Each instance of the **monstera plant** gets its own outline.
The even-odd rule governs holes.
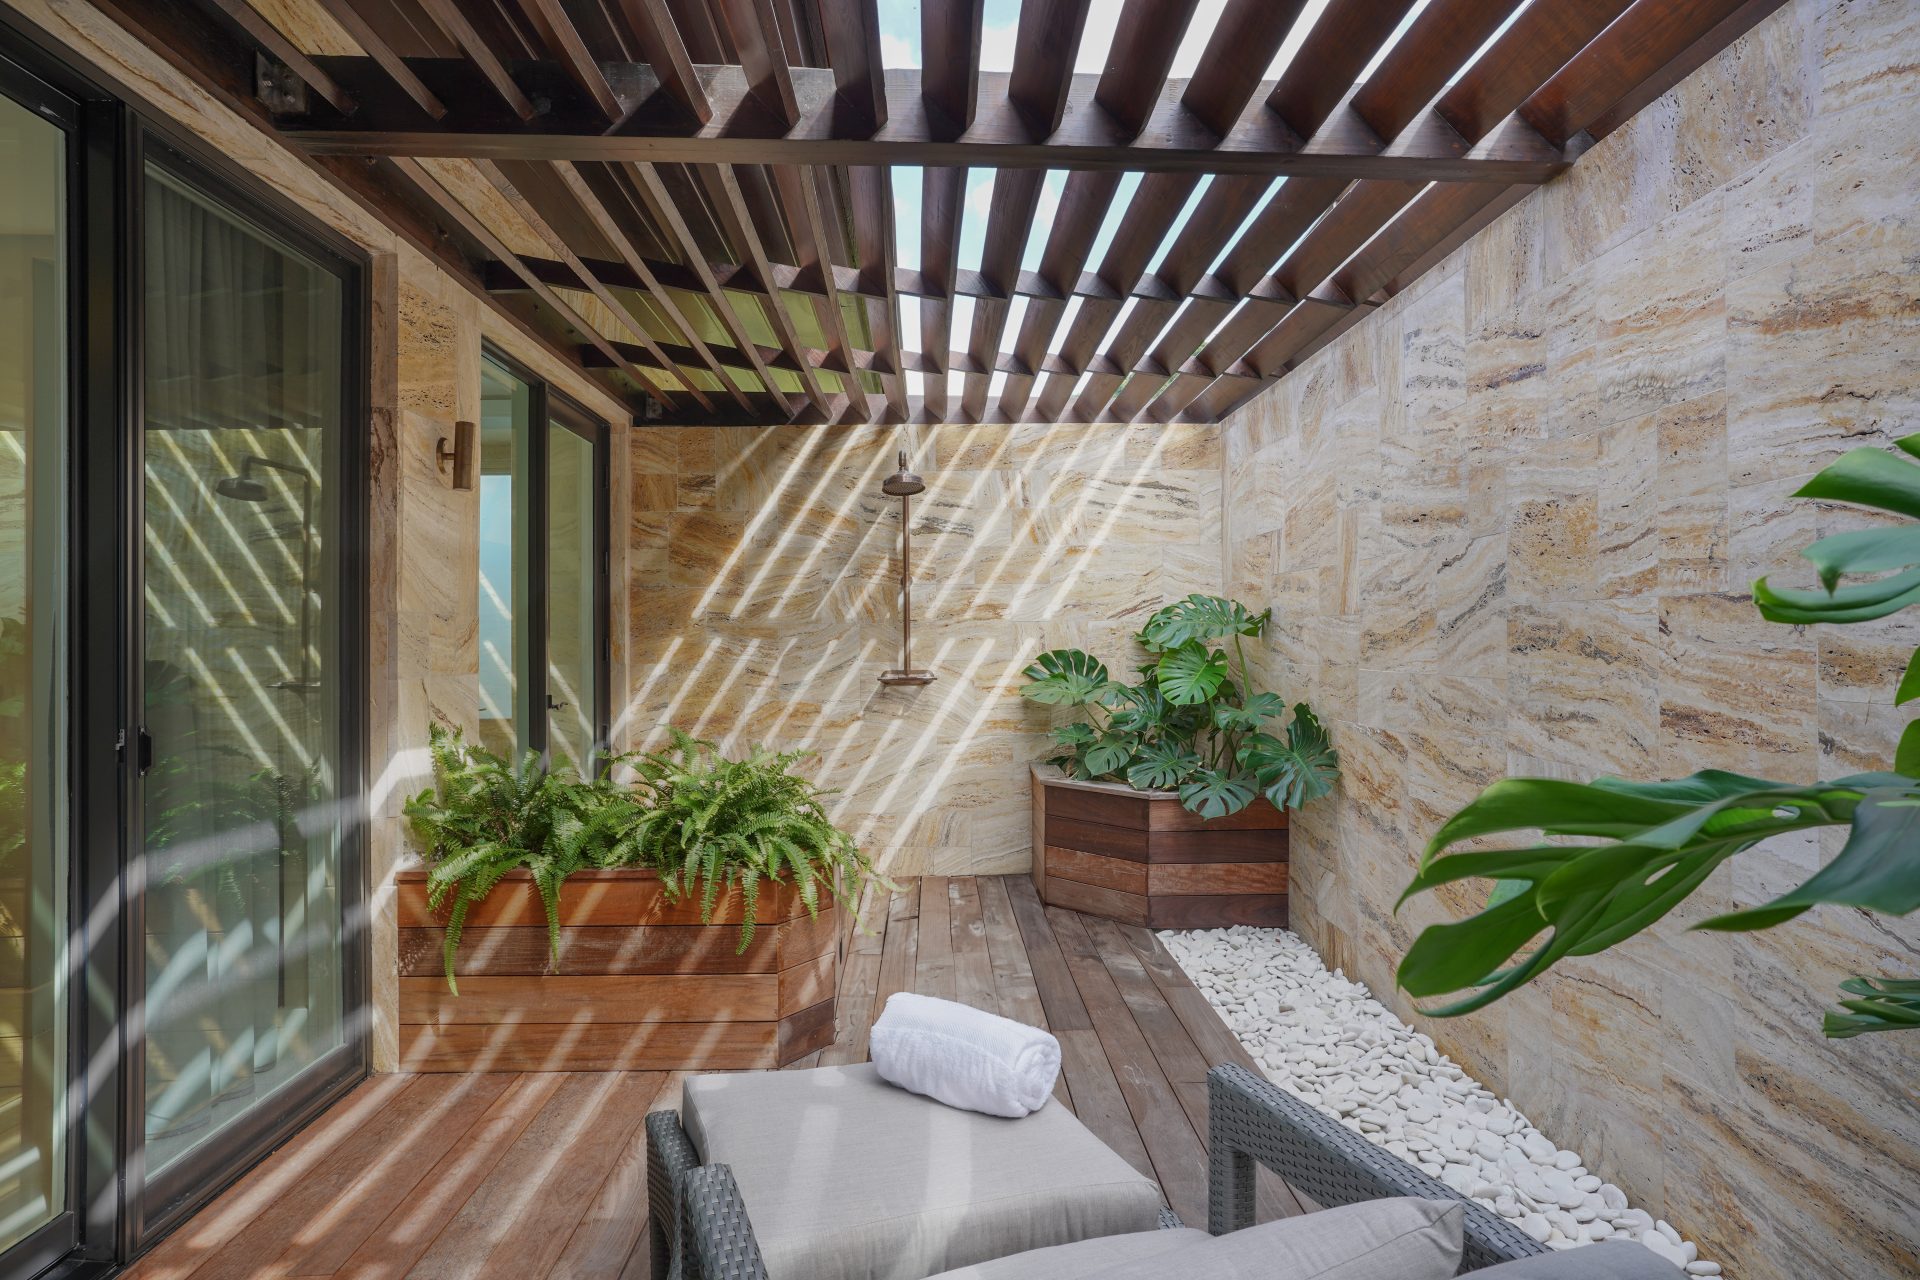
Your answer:
[[[1115,678],[1102,661],[1076,648],[1043,652],[1024,673],[1030,681],[1021,694],[1039,703],[1082,710],[1086,716],[1052,731],[1064,751],[1050,761],[1078,780],[1120,780],[1140,790],[1177,790],[1184,807],[1206,819],[1242,811],[1262,793],[1278,808],[1294,808],[1326,794],[1338,778],[1338,759],[1326,732],[1306,702],[1295,704],[1289,721],[1285,701],[1274,693],[1253,690],[1242,641],[1263,635],[1271,619],[1271,609],[1255,614],[1242,604],[1219,597],[1193,595],[1153,613],[1134,639],[1145,655],[1133,684]]]
[[[1585,784],[1541,778],[1511,778],[1496,783],[1438,830],[1401,901],[1441,885],[1476,878],[1494,881],[1482,912],[1459,922],[1429,927],[1417,938],[1399,968],[1399,983],[1415,997],[1455,996],[1429,1014],[1454,1017],[1483,1007],[1542,974],[1563,957],[1591,955],[1617,945],[1674,910],[1722,863],[1772,837],[1826,827],[1847,829],[1840,852],[1797,887],[1769,902],[1702,920],[1694,929],[1745,932],[1782,925],[1818,904],[1837,904],[1899,917],[1920,909],[1920,720],[1907,725],[1888,771],[1856,774],[1812,785],[1790,785],[1711,769],[1672,781],[1637,782],[1607,776]],[[1862,448],[1847,453],[1801,488],[1795,496],[1873,508],[1907,518],[1906,522],[1839,533],[1803,548],[1822,584],[1810,592],[1775,588],[1763,577],[1752,587],[1755,604],[1769,621],[1794,625],[1858,623],[1886,617],[1920,600],[1920,465],[1885,450]],[[1844,997],[1823,1021],[1829,1038],[1920,1027],[1920,980],[1855,977],[1841,984]],[[1539,831],[1545,840],[1509,850],[1459,849],[1466,841],[1520,831]],[[1920,698],[1920,654],[1917,649],[1896,689],[1896,705]],[[1920,434],[1896,441],[1901,453],[1920,458]]]

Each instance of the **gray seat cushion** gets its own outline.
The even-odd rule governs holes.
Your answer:
[[[1202,1230],[1184,1228],[1175,1230],[1158,1230],[1097,1238],[1034,1250],[941,1273],[932,1280],[1101,1280],[1118,1266],[1166,1256],[1193,1245],[1203,1245],[1214,1239]],[[1180,1273],[1166,1271],[1161,1274],[1170,1277]]]
[[[1476,1280],[1651,1280],[1686,1280],[1683,1272],[1641,1245],[1627,1240],[1609,1240],[1590,1245],[1508,1262],[1472,1273]]]
[[[958,1110],[885,1084],[870,1063],[853,1066],[693,1077],[684,1084],[682,1122],[702,1161],[731,1166],[772,1280],[919,1280],[934,1273],[1033,1249],[1096,1237],[1154,1230],[1162,1202],[1157,1185],[1104,1145],[1056,1101],[1021,1119],[1007,1119]]]
[[[1274,1221],[1216,1238],[1194,1229],[1137,1234],[1049,1249],[947,1273],[933,1280],[1172,1280],[1189,1277],[1211,1280],[1451,1280],[1461,1262],[1464,1209],[1461,1202],[1402,1198],[1372,1201]]]

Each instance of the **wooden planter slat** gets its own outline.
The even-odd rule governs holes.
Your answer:
[[[428,909],[426,872],[412,869],[396,876],[401,928],[400,1026],[401,1069],[414,1071],[721,1070],[782,1066],[832,1041],[841,913],[829,902],[812,918],[791,887],[768,886],[759,898],[755,936],[743,953],[738,947],[744,907],[737,893],[716,902],[713,924],[701,925],[697,900],[668,901],[656,875],[639,871],[575,873],[561,888],[559,957],[550,959],[547,924],[529,875],[516,872],[471,911],[455,960],[461,994],[448,992],[442,972],[443,914]]]
[[[1282,927],[1287,923],[1288,847],[1287,815],[1261,798],[1237,815],[1206,821],[1186,810],[1171,792],[1139,792],[1118,784],[1073,782],[1051,768],[1034,768],[1034,879],[1045,903],[1150,928],[1208,928],[1239,924]]]

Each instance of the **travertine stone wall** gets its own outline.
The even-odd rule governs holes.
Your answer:
[[[1129,639],[1153,609],[1193,591],[1216,592],[1221,577],[1220,468],[1216,429],[1143,425],[732,429],[637,428],[631,435],[630,693],[615,734],[633,746],[660,742],[669,723],[737,748],[758,742],[819,752],[810,766],[823,784],[840,789],[835,816],[892,875],[1024,871],[1030,864],[1029,763],[1046,753],[1047,710],[1018,696],[1022,669],[1046,647],[1085,646],[1122,671],[1136,658]],[[940,677],[926,688],[882,688],[876,677],[898,663],[899,502],[878,492],[904,447],[929,488],[912,502],[914,661]]]
[[[370,655],[368,773],[372,814],[370,853],[374,1062],[377,1070],[391,1070],[397,1060],[397,927],[393,910],[392,870],[406,855],[401,803],[428,781],[424,752],[429,723],[435,718],[477,729],[477,501],[474,493],[455,493],[434,464],[434,444],[457,419],[478,419],[480,346],[488,339],[623,429],[629,418],[624,408],[538,349],[464,288],[274,140],[212,98],[84,0],[9,0],[11,7],[61,45],[76,62],[126,88],[139,108],[177,123],[227,158],[232,166],[365,249],[370,256],[372,413],[367,426],[370,458],[369,589]],[[509,212],[496,220],[506,234],[526,237]]]
[[[1297,816],[1292,845],[1295,925],[1327,956],[1410,1016],[1393,968],[1420,927],[1472,909],[1464,894],[1392,908],[1431,832],[1484,785],[1506,774],[1671,776],[1713,766],[1803,782],[1887,763],[1904,720],[1890,696],[1920,623],[1810,629],[1764,624],[1749,602],[1749,582],[1765,572],[1808,585],[1798,547],[1861,517],[1787,496],[1843,449],[1920,431],[1920,6],[1806,1],[1789,4],[1226,426],[1228,587],[1278,615],[1266,660],[1286,694],[1310,698],[1331,724],[1346,767],[1339,794]],[[1744,1280],[1920,1274],[1920,1055],[1911,1036],[1824,1042],[1819,1013],[1848,973],[1920,974],[1920,918],[1896,922],[1826,907],[1772,933],[1689,935],[1689,920],[1782,891],[1834,850],[1778,842],[1721,870],[1696,905],[1607,957],[1572,964],[1475,1018],[1418,1022],[1473,1071]]]

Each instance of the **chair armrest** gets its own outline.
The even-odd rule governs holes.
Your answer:
[[[679,1235],[682,1250],[680,1280],[768,1280],[768,1275],[736,1183],[728,1165],[717,1164],[695,1168],[683,1175],[679,1188],[681,1212]]]
[[[1465,1207],[1463,1272],[1550,1251],[1506,1220],[1242,1067],[1222,1064],[1209,1072],[1209,1231],[1217,1235],[1254,1225],[1254,1161],[1272,1171],[1322,1207],[1335,1207],[1372,1199],[1402,1196],[1462,1201]]]
[[[647,1145],[648,1227],[651,1280],[671,1280],[676,1253],[681,1212],[678,1190],[681,1178],[701,1164],[698,1155],[683,1128],[677,1110],[663,1110],[650,1113],[645,1118]]]

